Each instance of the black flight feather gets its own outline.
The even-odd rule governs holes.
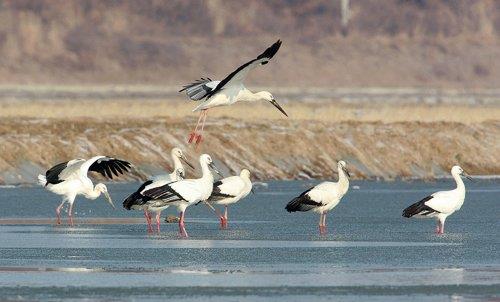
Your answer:
[[[433,197],[434,196],[430,195],[404,209],[402,216],[408,218],[409,218],[415,215],[421,215],[425,216],[430,214],[433,213],[439,213],[439,212],[426,205],[425,202],[426,202],[432,199]]]
[[[126,198],[123,202],[123,207],[128,210],[131,210],[132,206],[137,205],[144,205],[147,201],[151,200],[151,198],[147,196],[142,195],[141,193],[144,189],[145,187],[149,185],[153,182],[152,180],[148,180],[140,186],[138,190]]]
[[[304,211],[308,211],[314,208],[319,207],[323,205],[321,202],[317,202],[311,199],[307,193],[311,191],[314,188],[310,188],[302,193],[302,194],[295,198],[286,205],[285,209],[289,212]]]
[[[261,54],[255,59],[252,60],[242,65],[230,74],[225,78],[211,91],[206,95],[206,99],[208,99],[212,96],[221,91],[224,86],[237,74],[242,70],[254,62],[258,60],[260,60],[264,58],[270,59],[276,54],[280,47],[283,41],[279,40],[278,41],[268,48]],[[265,64],[264,62],[268,63],[265,61],[262,63]]]
[[[46,182],[45,187],[49,184],[57,184],[63,182],[63,180],[59,179],[59,175],[67,166],[68,162],[64,162],[56,165],[46,171]]]

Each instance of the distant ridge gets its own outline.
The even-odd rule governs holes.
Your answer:
[[[286,43],[272,67],[252,77],[253,83],[280,86],[333,86],[342,87],[365,86],[415,87],[427,86],[447,87],[496,88],[500,77],[500,52],[498,45],[500,34],[500,1],[488,0],[481,1],[379,0],[351,1],[350,14],[347,31],[341,30],[340,1],[328,0],[306,1],[267,1],[263,0],[235,1],[205,0],[139,1],[74,1],[21,0],[1,2],[0,18],[5,21],[0,24],[0,81],[7,83],[87,84],[92,83],[136,83],[180,85],[203,72],[215,79],[224,75],[240,62],[247,59],[277,38],[283,39]],[[251,39],[252,46],[240,47]]]

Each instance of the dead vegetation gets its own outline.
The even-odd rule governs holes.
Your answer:
[[[455,122],[356,122],[352,121],[336,122],[296,120],[247,120],[223,118],[211,118],[206,129],[206,139],[199,151],[186,145],[187,132],[196,119],[161,118],[107,119],[39,119],[18,117],[0,119],[0,183],[34,183],[36,175],[55,163],[77,157],[88,157],[95,154],[111,155],[131,161],[137,168],[137,173],[131,176],[136,179],[159,173],[171,166],[169,151],[173,146],[182,146],[194,162],[200,152],[210,152],[227,173],[236,173],[242,168],[251,168],[254,179],[293,179],[310,177],[324,179],[333,179],[332,168],[337,160],[342,159],[348,161],[356,179],[371,178],[431,178],[448,174],[450,166],[458,163],[473,174],[500,175],[500,144],[500,124],[498,120],[467,124]]]

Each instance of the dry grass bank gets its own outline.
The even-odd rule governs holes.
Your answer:
[[[449,174],[450,167],[458,163],[472,174],[500,175],[500,121],[487,121],[478,123],[436,122],[395,122],[391,123],[346,121],[342,122],[307,121],[298,119],[258,120],[249,121],[240,119],[212,118],[206,128],[205,140],[199,151],[186,145],[186,137],[196,118],[138,118],[121,119],[117,118],[99,119],[82,118],[76,119],[38,119],[17,117],[0,119],[0,183],[35,183],[36,175],[56,163],[73,158],[104,154],[126,159],[135,164],[139,172],[132,176],[137,179],[148,175],[160,173],[171,166],[169,152],[172,147],[179,146],[185,150],[194,163],[201,152],[210,153],[227,174],[237,172],[242,168],[250,168],[254,179],[334,178],[333,171],[337,160],[343,159],[348,162],[355,178],[381,178],[386,179],[419,177],[430,178]],[[199,173],[190,172],[189,177]]]

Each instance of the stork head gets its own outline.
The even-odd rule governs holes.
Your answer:
[[[115,209],[115,207],[107,189],[106,185],[100,183],[95,186],[95,191],[99,192],[100,193],[104,194],[105,197],[109,204]]]
[[[244,170],[241,170],[240,175],[241,177],[250,178],[250,171],[246,169],[242,169]]]
[[[342,170],[349,178],[350,176],[350,174],[347,168],[347,165],[345,161],[341,160],[338,163],[338,167],[339,171]]]
[[[194,170],[194,166],[188,162],[187,158],[186,157],[181,149],[177,147],[176,147],[172,149],[171,153],[173,157],[176,157],[183,161],[186,164],[192,169]]]
[[[451,171],[452,175],[458,175],[463,176],[470,180],[472,180],[472,179],[469,174],[464,171],[460,166],[456,165],[452,167]]]
[[[246,179],[250,180],[250,176],[250,171],[246,169],[242,169],[240,173],[240,177],[244,178],[248,178]],[[253,188],[251,181],[250,181],[251,187],[251,189],[250,189],[253,194],[256,192],[254,191]]]
[[[284,110],[276,101],[271,93],[266,91],[260,91],[262,92],[258,92],[257,94],[261,100],[267,101],[271,103],[274,106],[281,112],[286,116],[288,117],[287,113]]]
[[[207,154],[202,154],[200,157],[200,164],[203,166],[205,164],[216,173],[220,176],[223,177],[223,176],[219,170],[217,168],[213,162],[212,158]]]

